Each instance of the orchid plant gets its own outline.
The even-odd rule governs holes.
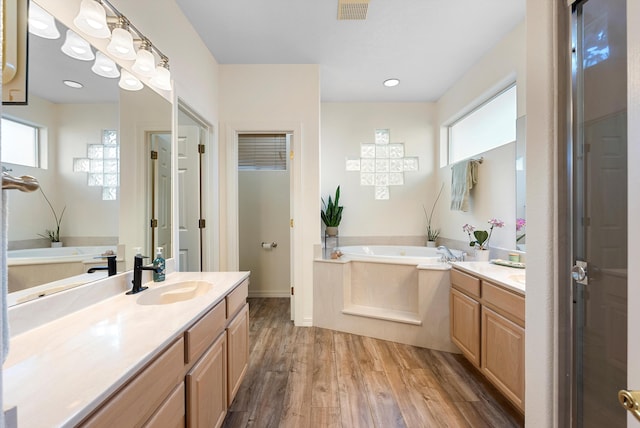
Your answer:
[[[516,231],[522,233],[516,238],[516,242],[520,242],[526,235],[525,231],[526,221],[524,218],[517,218],[516,221]]]
[[[489,224],[491,225],[489,231],[483,230],[476,230],[475,227],[469,224],[465,224],[463,227],[463,231],[467,232],[470,242],[469,247],[476,247],[481,250],[487,250],[492,233],[494,228],[500,228],[504,227],[504,222],[495,218],[488,221]],[[471,235],[473,232],[473,238]]]

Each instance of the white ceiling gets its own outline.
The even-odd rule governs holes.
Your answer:
[[[493,46],[525,18],[525,0],[371,0],[366,21],[337,21],[337,0],[175,0],[220,64],[320,64],[322,101],[435,101]],[[394,88],[383,88],[382,81],[390,77],[400,78],[401,84]]]

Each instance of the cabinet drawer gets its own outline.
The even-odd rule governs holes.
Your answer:
[[[525,298],[486,281],[483,281],[482,287],[483,289],[483,299],[484,303],[490,305],[493,309],[503,313],[507,317],[518,323],[520,326],[524,327],[525,319]]]
[[[144,428],[184,428],[186,423],[185,402],[185,389],[184,382],[174,389],[174,390],[169,397],[156,412],[152,417],[144,426]]]
[[[186,346],[185,362],[190,363],[198,359],[224,329],[226,321],[225,306],[224,302],[220,302],[190,328],[185,332]]]
[[[465,293],[479,298],[481,297],[480,280],[472,276],[455,269],[451,269],[450,274],[450,280],[452,285],[456,288]]]
[[[184,339],[180,338],[157,358],[120,391],[115,395],[82,425],[88,427],[111,427],[140,426],[142,422],[148,419],[162,403],[176,385],[183,382],[184,370]]]
[[[235,289],[226,297],[226,302],[227,310],[226,315],[227,319],[232,318],[234,314],[236,314],[239,309],[243,307],[246,302],[248,295],[248,289],[249,281],[250,280],[246,279]]]

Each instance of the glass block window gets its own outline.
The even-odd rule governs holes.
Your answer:
[[[103,130],[101,144],[87,144],[87,158],[73,158],[73,171],[87,173],[87,185],[90,186],[102,187],[102,200],[117,200],[117,189],[119,186],[119,147],[117,137],[117,131],[113,130]]]
[[[346,171],[360,171],[360,185],[365,186],[373,186],[375,200],[388,200],[390,196],[389,186],[399,186],[404,185],[404,173],[408,171],[419,171],[418,157],[405,157],[404,143],[390,143],[390,129],[375,129],[375,144],[365,143],[360,144],[360,158],[346,158]]]

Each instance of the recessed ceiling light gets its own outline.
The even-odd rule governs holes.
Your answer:
[[[390,78],[392,79],[388,79],[383,82],[383,85],[387,87],[393,87],[399,85],[400,81],[399,79],[395,78]]]
[[[78,89],[83,88],[83,84],[80,83],[75,81],[69,80],[64,80],[63,83],[69,87],[76,89]]]

